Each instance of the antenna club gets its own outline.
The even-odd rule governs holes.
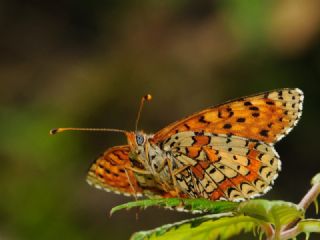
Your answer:
[[[55,129],[51,129],[49,133],[51,135],[53,135],[59,132],[58,128],[53,128]]]
[[[152,95],[150,94],[148,94],[144,96],[144,99],[147,101],[151,101],[152,99]]]

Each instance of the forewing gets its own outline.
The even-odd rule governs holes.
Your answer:
[[[144,195],[151,197],[171,197],[171,194],[164,191],[155,181],[151,174],[140,174],[131,170],[133,159],[130,159],[130,149],[129,145],[124,145],[122,146],[117,146],[110,148],[94,161],[89,170],[87,177],[87,182],[97,188],[122,194],[128,196],[136,196],[138,197]]]
[[[201,197],[213,200],[218,200],[225,199],[233,201],[237,201],[252,198],[266,193],[270,188],[276,178],[281,167],[281,163],[277,154],[272,145],[260,141],[247,139],[236,136],[205,134],[190,132],[182,132],[171,137],[164,147],[170,146],[170,152],[176,162],[176,165],[189,166],[175,176],[180,189],[191,197]]]
[[[117,146],[110,148],[99,157],[95,161],[90,168],[87,177],[87,182],[97,188],[124,194],[125,195],[140,195],[144,192],[139,186],[137,182],[133,172],[128,169],[131,165],[129,157],[129,153],[130,149],[128,145],[122,146]]]
[[[153,140],[156,143],[160,143],[166,140],[174,134],[187,131],[201,131],[218,134],[230,134],[250,139],[258,140],[269,143],[273,143],[278,141],[284,136],[289,133],[298,121],[302,113],[303,93],[300,89],[280,89],[230,101],[223,104],[206,109],[170,125],[161,130],[154,135]]]

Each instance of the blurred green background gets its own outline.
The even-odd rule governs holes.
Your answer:
[[[298,202],[309,187],[310,178],[320,170],[319,155],[316,150],[319,146],[320,32],[320,0],[244,1],[179,1],[33,1],[1,0],[0,5],[0,80],[0,124],[1,128],[0,149],[0,239],[127,239],[134,231],[148,229],[191,216],[162,209],[150,209],[138,212],[134,210],[117,213],[110,218],[108,211],[114,206],[132,199],[94,189],[85,183],[86,173],[94,158],[108,147],[125,143],[126,139],[119,133],[65,133],[53,137],[48,135],[49,128],[58,127],[101,127],[133,129],[139,101],[144,94],[152,93],[154,100],[145,106],[140,126],[145,132],[155,132],[170,123],[194,112],[229,99],[281,87],[300,87],[305,93],[304,116],[292,133],[277,145],[283,164],[283,169],[272,191],[266,195],[266,199],[280,199]]]

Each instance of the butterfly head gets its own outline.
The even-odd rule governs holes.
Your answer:
[[[124,134],[126,134],[128,141],[128,143],[131,149],[138,154],[144,151],[145,145],[147,141],[148,137],[147,134],[146,134],[142,132],[127,132]]]
[[[142,134],[138,133],[138,135],[137,133],[135,137],[136,143],[138,146],[143,146],[146,138],[144,134]]]

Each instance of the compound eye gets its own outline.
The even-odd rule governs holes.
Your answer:
[[[144,137],[141,135],[136,135],[136,141],[138,145],[142,145],[144,142]]]

